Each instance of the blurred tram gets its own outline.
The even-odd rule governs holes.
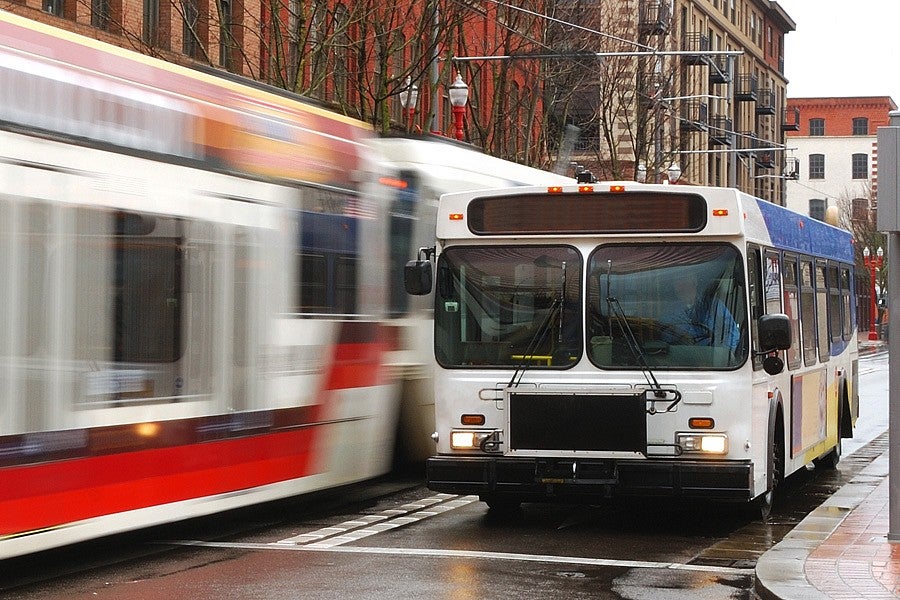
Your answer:
[[[485,155],[466,145],[443,138],[429,137],[384,137],[371,140],[370,144],[385,165],[384,171],[393,173],[396,181],[390,206],[389,235],[390,244],[389,311],[393,318],[389,322],[390,339],[394,340],[391,367],[401,388],[396,460],[398,465],[420,465],[436,452],[432,435],[435,430],[433,376],[433,296],[409,296],[403,284],[403,267],[418,248],[433,246],[438,205],[441,194],[516,186],[573,184],[572,178]]]
[[[195,72],[0,12],[0,499],[0,559],[118,531],[195,516],[371,478],[390,469],[397,404],[397,386],[386,370],[385,302],[387,257],[385,191],[379,190],[367,140],[373,136],[367,125],[282,96]]]
[[[433,411],[406,411],[400,397],[431,386],[408,383],[431,375],[418,365],[431,353],[429,314],[394,289],[411,249],[431,242],[439,193],[491,185],[481,175],[459,171],[438,179],[436,166],[452,151],[496,173],[523,169],[508,162],[502,168],[473,151],[420,140],[429,157],[402,165],[387,147],[407,142],[378,142],[369,126],[279,93],[173,65],[0,11],[0,560],[114,533],[358,482],[384,474],[391,468],[398,432],[410,456],[432,453]],[[529,178],[513,175],[506,180],[537,184],[555,176],[531,169]]]

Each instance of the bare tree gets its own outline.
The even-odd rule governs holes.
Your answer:
[[[875,193],[870,186],[867,182],[864,192],[858,196],[853,196],[848,193],[843,195],[838,201],[839,225],[853,233],[856,271],[857,277],[857,291],[860,296],[869,297],[871,286],[871,270],[865,265],[864,250],[868,247],[870,254],[870,258],[874,259],[879,248],[886,249],[886,238],[885,234],[877,230],[877,205],[875,201]],[[875,272],[875,287],[879,290],[885,290],[888,278],[888,258],[886,254],[883,258],[882,267]]]

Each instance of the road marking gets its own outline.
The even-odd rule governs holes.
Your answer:
[[[419,548],[401,548],[350,546],[344,545],[383,532],[409,525],[477,501],[478,496],[459,496],[448,494],[438,494],[402,506],[396,509],[388,509],[372,515],[363,515],[333,526],[324,527],[317,530],[270,543],[215,542],[196,540],[180,540],[161,542],[169,545],[254,550],[277,550],[411,556],[442,558],[458,558],[546,563],[550,564],[673,570],[738,575],[752,574],[755,569],[652,561],[621,560],[597,558],[466,550]]]
[[[732,575],[748,575],[754,572],[754,568],[740,568],[653,561],[641,561],[547,555],[537,555],[502,552],[417,548],[393,548],[346,546],[326,546],[315,544],[298,545],[275,543],[244,543],[189,541],[173,541],[166,544],[200,547],[254,550],[279,550],[309,552],[326,552],[445,558],[458,558],[545,563],[569,565],[675,570],[682,571],[714,573]]]
[[[388,509],[374,515],[367,515],[355,518],[336,525],[284,539],[274,543],[282,545],[307,545],[319,548],[329,548],[356,541],[389,530],[399,528],[471,503],[478,500],[477,496],[460,496],[449,494],[439,494],[403,505],[396,509]]]

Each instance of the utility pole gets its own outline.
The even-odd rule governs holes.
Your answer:
[[[888,260],[900,260],[900,111],[890,112],[890,125],[878,129],[877,139],[879,159],[877,229],[887,233]],[[895,333],[889,337],[889,518],[888,541],[896,543],[900,542],[900,335]],[[889,315],[900,309],[897,292],[900,288],[900,268],[888,268],[887,298]]]

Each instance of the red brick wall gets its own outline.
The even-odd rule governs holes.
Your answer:
[[[789,110],[797,106],[800,110],[800,130],[796,132],[787,132],[787,136],[809,136],[809,120],[815,118],[825,119],[825,136],[851,136],[853,119],[859,117],[868,117],[868,135],[876,135],[878,126],[888,125],[890,111],[897,110],[897,105],[889,96],[879,97],[813,98],[788,98],[787,103]]]

